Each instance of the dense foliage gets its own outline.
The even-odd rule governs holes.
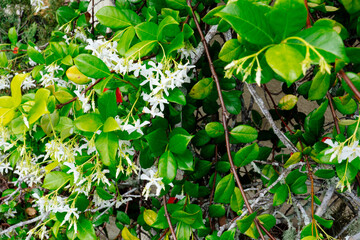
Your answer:
[[[106,225],[113,216],[124,240],[131,240],[146,237],[153,239],[232,239],[236,238],[271,239],[331,239],[356,233],[360,188],[360,162],[358,102],[360,98],[359,55],[358,48],[360,1],[288,0],[228,0],[116,0],[116,6],[103,7],[95,14],[99,23],[95,25],[92,8],[88,1],[75,1],[56,10],[57,29],[51,33],[50,41],[41,48],[35,38],[21,38],[18,26],[9,27],[5,44],[0,45],[0,88],[5,93],[0,98],[0,167],[1,193],[0,204],[1,239],[97,239],[101,233],[107,236]],[[267,82],[281,84],[281,99],[277,104],[267,86]],[[31,0],[32,10],[46,12],[43,1]],[[260,86],[272,103],[266,106],[256,90]],[[318,106],[306,115],[303,106],[312,101]],[[344,206],[347,219],[337,218],[335,212]],[[325,114],[333,117],[325,122]]]

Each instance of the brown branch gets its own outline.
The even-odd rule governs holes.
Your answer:
[[[224,128],[227,153],[228,157],[235,180],[240,190],[244,200],[246,206],[250,214],[253,212],[253,211],[247,198],[244,190],[241,183],[238,175],[237,174],[236,168],[233,162],[230,146],[229,133],[228,127],[226,123],[229,116],[226,109],[221,91],[220,82],[214,67],[210,53],[204,36],[199,23],[197,19],[194,11],[191,5],[191,0],[187,0],[187,5],[191,8],[194,21],[204,46],[205,53],[208,60],[209,66],[214,80],[216,85],[217,91],[219,96],[220,104],[222,111],[222,124]],[[261,238],[261,239],[265,240],[264,236],[260,229],[260,228],[264,230],[268,235],[271,239],[276,240],[265,228],[262,224],[259,223],[258,219],[255,219],[254,222]]]
[[[216,179],[217,172],[215,168],[214,176],[212,184],[212,188],[210,196],[209,205],[210,206],[211,206],[213,199],[215,189]],[[214,164],[215,166],[218,160],[218,145],[215,145],[215,160]],[[210,217],[209,216],[209,221],[211,230],[214,231],[215,229],[215,227],[212,222],[212,218]]]
[[[85,94],[102,80],[104,79],[101,78],[97,80],[92,84],[81,92],[81,94]],[[79,97],[74,97],[74,98],[64,103],[60,104],[59,103],[56,107],[56,109],[60,109],[66,105],[71,103],[77,100],[78,98]]]
[[[170,216],[168,212],[167,207],[166,198],[164,194],[163,199],[163,203],[165,212],[165,216],[166,216],[169,227],[174,240],[177,240],[176,235],[173,228],[171,221]]]
[[[307,12],[307,13],[306,28],[310,28],[311,26],[310,13],[308,5],[308,1],[306,0],[304,0],[304,2]]]
[[[327,96],[329,103],[333,119],[334,119],[334,123],[336,128],[337,134],[340,134],[340,130],[337,116],[332,102],[332,97],[330,93],[328,91],[326,95]]]
[[[142,4],[136,12],[138,15],[140,13],[142,9],[145,5],[146,4],[146,0],[144,0]]]
[[[355,97],[359,102],[360,100],[360,93],[358,89],[357,89],[349,78],[344,71],[345,70],[340,70],[338,74],[338,77],[344,79],[344,80],[346,83],[354,93]]]
[[[308,157],[305,155],[306,164],[307,164],[308,175],[310,179],[311,183],[311,205],[312,223],[312,235],[314,235],[313,230],[314,232],[314,225],[317,232],[316,223],[316,221],[314,217],[314,182],[312,170],[310,165]]]

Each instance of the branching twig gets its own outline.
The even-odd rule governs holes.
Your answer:
[[[163,199],[163,203],[165,212],[165,216],[166,216],[169,227],[174,240],[177,240],[176,235],[171,222],[170,216],[168,212],[167,207],[166,198],[164,194]]]
[[[0,236],[2,236],[10,232],[19,227],[25,226],[26,225],[31,224],[40,220],[40,221],[44,219],[48,216],[49,213],[46,213],[48,214],[38,216],[38,217],[22,222],[16,224],[11,226],[8,228],[0,232]]]
[[[340,70],[338,74],[338,77],[344,79],[344,80],[346,83],[354,93],[355,97],[359,102],[360,100],[360,93],[358,89],[357,89],[349,78],[344,71],[345,70]]]
[[[254,88],[253,85],[249,84],[245,82],[246,85],[250,93],[254,98],[261,111],[269,122],[274,132],[287,148],[292,152],[298,152],[298,150],[293,144],[279,129],[276,125],[273,119],[270,114],[269,110],[266,107],[263,101]]]
[[[330,186],[326,192],[321,204],[316,211],[316,213],[314,213],[320,217],[326,212],[326,209],[328,206],[329,201],[331,200],[335,190],[335,187],[331,185]]]

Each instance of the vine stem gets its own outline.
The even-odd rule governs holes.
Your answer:
[[[97,80],[92,84],[88,87],[82,91],[82,94],[85,94],[102,80],[102,78],[101,78]],[[74,98],[64,103],[60,104],[59,103],[56,107],[56,109],[60,109],[66,105],[71,103],[78,99],[78,97],[74,97]]]
[[[354,93],[355,97],[359,102],[360,100],[360,93],[358,89],[357,89],[349,78],[344,71],[345,70],[340,70],[338,74],[338,77],[344,79],[344,80],[346,83]]]
[[[253,211],[247,198],[237,173],[235,165],[234,165],[231,153],[229,137],[229,132],[227,124],[227,119],[230,117],[226,109],[223,98],[220,85],[219,79],[215,70],[209,50],[203,33],[200,25],[197,19],[194,11],[191,5],[191,0],[187,0],[187,4],[192,11],[193,18],[202,41],[207,59],[208,59],[209,66],[214,79],[219,97],[220,104],[222,111],[222,124],[224,128],[227,153],[228,157],[235,180],[239,188],[244,200],[246,206],[250,214],[254,212]],[[260,228],[272,239],[275,240],[275,239],[267,229],[261,224],[257,218],[255,218],[254,222],[257,229],[262,240],[266,240]]]
[[[311,26],[310,14],[308,5],[308,1],[306,0],[304,0],[304,2],[307,12],[307,13],[306,28],[310,28]]]
[[[337,133],[338,134],[340,134],[340,129],[337,116],[332,102],[332,97],[330,93],[328,91],[326,95],[326,96],[328,99],[332,115]]]
[[[168,212],[167,207],[166,198],[164,194],[163,199],[163,203],[165,212],[165,216],[166,216],[169,227],[174,240],[177,240],[176,235],[171,222],[170,216]]]

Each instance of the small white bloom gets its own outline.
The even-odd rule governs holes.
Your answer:
[[[145,199],[147,199],[150,193],[151,187],[151,186],[155,186],[156,188],[156,195],[159,196],[161,191],[161,189],[165,189],[164,183],[161,181],[162,179],[161,177],[157,177],[157,168],[154,166],[148,169],[143,169],[143,174],[141,174],[140,179],[143,180],[149,181],[145,186],[143,190],[142,194],[145,194]]]
[[[130,124],[127,124],[123,126],[123,129],[127,131],[130,134],[135,131],[136,131],[141,134],[143,135],[144,134],[141,129],[143,127],[151,123],[149,121],[145,121],[142,123],[141,124],[139,119],[137,119],[134,124],[134,126]]]

